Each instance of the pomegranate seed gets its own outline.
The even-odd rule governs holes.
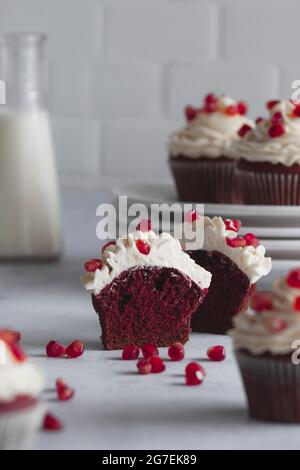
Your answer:
[[[88,261],[84,264],[84,267],[85,271],[90,272],[94,272],[98,269],[101,270],[103,266],[102,260],[98,259],[95,258]]]
[[[84,351],[84,343],[77,339],[78,340],[73,341],[66,349],[65,352],[67,356],[71,359],[76,358],[82,355]]]
[[[138,239],[137,241],[136,239],[136,246],[139,252],[144,255],[148,255],[150,251],[150,247],[147,243],[142,240]]]
[[[104,252],[108,247],[116,245],[116,241],[112,240],[113,241],[110,241],[103,246],[101,250],[101,254],[105,253]],[[100,267],[99,269],[101,269]]]
[[[142,359],[137,362],[138,373],[142,375],[150,374],[151,372],[151,367],[152,369],[150,362],[147,360]]]
[[[283,121],[283,116],[281,112],[279,111],[274,113],[271,119],[271,122],[274,124],[282,123]]]
[[[269,111],[270,110],[280,102],[279,100],[269,100],[268,102],[267,100],[266,107]]]
[[[239,101],[237,105],[239,114],[242,115],[243,115],[247,114],[248,108],[247,103],[242,101]]]
[[[242,139],[250,130],[251,132],[252,128],[252,127],[247,124],[245,124],[239,129],[238,134]]]
[[[0,330],[0,339],[6,342],[7,343],[16,343],[20,342],[21,338],[21,333],[17,331],[11,330]]]
[[[185,215],[186,222],[191,223],[199,219],[200,219],[200,214],[195,210],[191,210]]]
[[[169,347],[168,351],[168,355],[172,361],[179,361],[183,360],[184,356],[185,356],[185,352],[183,344],[179,342],[176,342]]]
[[[209,113],[214,112],[217,110],[218,98],[212,93],[211,93],[207,95],[206,96],[204,99],[204,111]]]
[[[144,344],[141,348],[143,356],[146,359],[148,359],[153,356],[158,356],[159,354],[159,352],[156,346],[152,344]]]
[[[228,246],[235,248],[241,247],[245,247],[246,245],[246,241],[243,237],[239,237],[233,238],[226,237],[226,241]]]
[[[253,233],[248,233],[244,235],[244,238],[246,242],[246,245],[250,246],[254,246],[252,247],[257,248],[260,244],[260,242]]]
[[[253,296],[250,304],[253,310],[257,312],[265,311],[265,310],[269,311],[272,310],[273,306],[272,301],[272,296],[271,292],[256,292]]]
[[[293,288],[297,288],[300,289],[300,268],[298,269],[297,269],[290,271],[287,277],[287,279],[286,281],[288,286]]]
[[[73,398],[75,392],[74,389],[70,388],[62,379],[57,379],[56,384],[56,386],[58,398],[61,401],[65,401],[69,400]]]
[[[65,355],[65,347],[61,344],[56,341],[51,341],[47,344],[46,349],[46,353],[48,357],[61,357]]]
[[[163,372],[166,368],[166,367],[162,359],[158,356],[153,356],[149,358],[149,361],[151,365],[151,373],[159,373]]]
[[[296,105],[292,113],[293,116],[299,118],[300,118],[300,105],[298,105],[300,104]]]
[[[63,426],[61,422],[58,418],[51,414],[47,413],[44,418],[43,425],[43,429],[49,431],[57,431],[61,430]]]
[[[274,124],[270,127],[268,132],[270,137],[273,138],[279,137],[285,133],[285,128],[283,124],[281,123],[277,123],[279,124]]]
[[[185,116],[187,120],[187,121],[191,121],[197,117],[198,111],[197,109],[192,106],[188,105],[185,109]]]
[[[151,220],[147,219],[144,219],[140,221],[136,228],[136,230],[138,230],[144,232],[148,232],[152,230],[152,225]]]
[[[259,123],[264,121],[264,118],[260,117],[257,117],[255,121],[256,124],[260,124]]]
[[[140,351],[140,350],[137,346],[133,345],[127,345],[123,350],[122,355],[122,359],[125,360],[133,360],[138,358]]]
[[[61,378],[58,378],[56,381],[56,387],[57,391],[62,389],[63,388],[67,386],[66,382]]]
[[[207,349],[207,355],[210,360],[215,361],[222,361],[225,359],[226,355],[225,347],[221,345],[215,345],[217,346],[212,346]]]
[[[185,369],[186,383],[188,385],[200,385],[203,381],[206,374],[206,373],[203,367],[199,364],[195,362],[192,362],[187,365]]]
[[[286,329],[287,325],[288,324],[284,321],[278,318],[268,318],[266,323],[268,330],[272,333],[277,333],[282,331]]]
[[[239,114],[239,110],[238,105],[230,105],[225,108],[225,114],[232,116]]]
[[[237,219],[225,219],[224,221],[226,229],[227,230],[233,231],[237,233],[240,230],[241,226],[241,221]]]
[[[295,310],[300,312],[300,297],[298,296],[295,300],[294,304],[294,308]]]
[[[15,359],[19,362],[23,362],[25,361],[27,357],[23,351],[18,344],[14,343],[8,343],[8,346],[11,352]]]

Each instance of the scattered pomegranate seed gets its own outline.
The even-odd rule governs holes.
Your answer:
[[[237,105],[230,105],[225,108],[225,114],[232,116],[239,114],[239,110]]]
[[[276,105],[279,103],[279,100],[270,100],[266,102],[266,107],[269,111],[270,110]]]
[[[17,331],[11,330],[0,330],[0,339],[6,342],[7,343],[16,343],[20,342],[21,338],[21,333]]]
[[[58,378],[55,383],[56,385],[56,389],[59,390],[67,386],[66,382],[61,378]]]
[[[183,360],[184,356],[185,356],[185,352],[183,344],[179,342],[176,342],[169,347],[168,351],[168,355],[172,361],[179,361]]]
[[[140,239],[136,240],[136,246],[139,252],[144,255],[148,255],[150,251],[150,247],[147,243]]]
[[[246,102],[240,101],[237,105],[239,114],[242,115],[243,115],[247,114],[248,108],[248,106]]]
[[[139,230],[143,232],[148,232],[152,230],[152,224],[151,220],[147,219],[144,219],[140,221],[136,228],[136,230]]]
[[[272,296],[271,292],[256,292],[252,297],[250,304],[253,310],[257,311],[255,312],[260,312],[265,310],[269,311],[272,310],[273,306],[272,301]]]
[[[272,333],[277,333],[282,331],[286,329],[287,325],[288,324],[284,321],[278,318],[268,318],[266,323],[268,330]]]
[[[53,340],[49,342],[46,347],[46,353],[48,357],[61,357],[65,355],[65,347],[61,344],[56,341],[53,341]]]
[[[204,99],[204,111],[209,113],[214,112],[217,110],[218,98],[212,93],[211,93],[207,95],[206,96]]]
[[[264,121],[264,118],[260,117],[257,117],[255,121],[256,124],[260,124],[259,123]]]
[[[150,363],[149,360],[142,359],[137,362],[137,366],[139,374],[143,375],[150,374],[152,368]]]
[[[300,268],[298,269],[297,269],[290,271],[287,277],[287,279],[286,281],[288,286],[293,288],[297,288],[300,289]]]
[[[198,111],[197,109],[190,105],[187,105],[185,109],[185,116],[187,120],[187,121],[191,121],[197,117]]]
[[[298,296],[295,300],[294,305],[294,309],[300,312],[300,296]]]
[[[15,359],[19,362],[23,362],[25,361],[27,357],[23,351],[18,344],[14,343],[8,343],[8,346],[11,352]]]
[[[279,137],[285,133],[285,128],[283,124],[281,123],[277,123],[279,124],[273,124],[269,129],[268,133],[271,138],[274,138]]]
[[[224,221],[226,229],[227,230],[233,231],[237,233],[240,230],[241,226],[241,221],[237,219],[225,219]]]
[[[75,392],[74,389],[70,388],[63,380],[64,379],[57,379],[56,384],[56,386],[58,398],[61,401],[65,401],[69,400],[73,398]]]
[[[43,425],[43,429],[49,431],[58,431],[62,429],[63,427],[62,423],[58,418],[51,414],[47,413],[44,418]]]
[[[260,244],[260,242],[253,233],[248,233],[244,235],[244,238],[246,242],[246,245],[250,246],[254,246],[252,247],[257,248]]]
[[[299,118],[300,118],[300,105],[298,104],[297,104],[294,109],[292,113],[293,116]]]
[[[195,210],[191,210],[185,215],[186,222],[191,223],[199,219],[200,219],[200,214]]]
[[[241,247],[245,247],[246,245],[246,241],[243,237],[239,237],[233,238],[226,237],[226,241],[228,246],[235,248]]]
[[[135,345],[127,345],[123,350],[122,355],[122,359],[125,360],[133,360],[138,358],[140,351],[140,349]]]
[[[271,119],[271,122],[274,124],[282,123],[283,121],[283,116],[281,112],[279,111],[274,113]]]
[[[215,345],[217,346],[212,346],[207,349],[207,356],[210,360],[215,361],[222,361],[226,358],[226,354],[225,347],[221,345]]]
[[[142,353],[144,358],[147,359],[148,359],[153,356],[158,356],[159,354],[159,352],[156,346],[152,344],[144,344],[141,348]]]
[[[116,241],[115,240],[111,240],[113,241],[110,241],[103,246],[101,250],[101,254],[105,253],[104,252],[108,247],[116,245]],[[101,269],[100,267],[99,269]]]
[[[95,258],[88,261],[84,264],[84,267],[85,271],[90,272],[94,272],[98,269],[101,270],[103,266],[102,260],[98,259]]]
[[[206,373],[203,367],[199,364],[195,362],[192,362],[187,365],[185,369],[186,383],[188,385],[200,385],[203,381],[205,377]]]
[[[67,356],[71,359],[76,358],[82,355],[84,351],[84,343],[77,339],[78,340],[73,341],[66,349],[65,352]]]
[[[163,372],[166,368],[166,367],[161,357],[157,356],[153,356],[149,358],[149,361],[151,365],[151,373],[159,373]]]
[[[252,127],[247,124],[245,124],[239,129],[238,134],[239,136],[243,138],[248,132],[252,130]]]

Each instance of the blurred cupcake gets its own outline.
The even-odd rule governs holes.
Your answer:
[[[255,311],[249,310],[238,315],[234,321],[234,328],[230,333],[233,338],[235,351],[248,400],[250,415],[256,419],[284,422],[300,422],[300,367],[299,363],[300,349],[300,269],[290,272],[286,278],[277,280],[274,284],[271,297],[261,294],[254,300]]]
[[[246,128],[242,131],[243,139],[234,145],[233,151],[236,157],[240,157],[238,168],[244,195],[244,202],[250,204],[283,205],[300,205],[300,105],[287,101],[277,101],[273,100],[266,103],[270,115],[268,119],[258,118],[256,127],[252,130]]]
[[[187,125],[181,130],[172,134],[169,141],[170,165],[176,183],[178,195],[181,200],[190,202],[241,203],[241,192],[235,176],[235,170],[236,162],[232,155],[231,149],[233,142],[240,139],[238,132],[243,125],[251,128],[252,122],[246,117],[247,105],[243,102],[236,102],[231,98],[224,95],[218,96],[210,94],[205,97],[203,106],[200,110],[189,106],[185,109]]]
[[[42,379],[40,373],[33,365],[29,364],[24,354],[18,345],[3,340],[0,331],[0,450],[17,450],[30,448],[34,434],[41,422],[41,411],[38,404],[38,396],[42,388]]]

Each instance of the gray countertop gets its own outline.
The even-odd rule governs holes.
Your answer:
[[[46,390],[43,395],[44,406],[62,418],[65,425],[64,430],[58,433],[38,433],[35,449],[257,449],[300,448],[300,426],[272,424],[253,421],[248,418],[245,399],[237,367],[232,354],[230,339],[222,336],[193,334],[186,348],[186,360],[178,363],[167,362],[167,371],[160,375],[138,376],[135,371],[135,361],[121,361],[119,351],[109,352],[103,351],[99,339],[99,326],[88,296],[78,282],[84,260],[95,255],[100,246],[95,234],[96,220],[95,211],[98,203],[108,199],[108,195],[102,191],[68,191],[63,194],[65,250],[63,258],[57,263],[6,263],[0,265],[0,300],[1,324],[20,330],[23,336],[23,344],[27,352],[44,371],[46,378]],[[84,340],[86,348],[84,355],[75,360],[45,358],[44,350],[49,339],[57,339],[66,344],[77,338]],[[188,387],[184,385],[184,367],[189,360],[199,360],[207,370],[206,381],[200,387]],[[71,402],[59,402],[55,401],[54,382],[57,377],[62,377],[76,389],[76,395]],[[205,350],[212,344],[224,344],[227,350],[227,359],[221,363],[212,363],[205,360]],[[166,350],[162,348],[162,356],[166,357]]]

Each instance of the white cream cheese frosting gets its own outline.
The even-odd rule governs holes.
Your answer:
[[[204,230],[203,237],[199,237],[200,243],[194,249],[210,251],[217,251],[223,254],[233,261],[238,266],[241,271],[247,275],[251,284],[256,282],[263,276],[268,274],[271,269],[271,258],[265,256],[265,249],[263,245],[260,245],[255,248],[254,246],[232,247],[228,245],[227,238],[233,239],[239,236],[237,232],[233,230],[228,230],[222,218],[218,217],[210,218],[206,216],[204,220],[198,219],[191,222],[184,222],[183,233],[191,228],[194,233],[198,230]],[[183,248],[186,248],[187,242],[184,238],[183,243]]]
[[[241,158],[251,162],[266,162],[274,164],[282,164],[288,167],[296,164],[300,165],[300,118],[292,114],[296,106],[289,101],[280,101],[271,108],[269,118],[261,120],[254,129],[246,133],[244,137],[233,145],[232,149],[233,155],[237,158]],[[275,113],[281,113],[283,122],[284,133],[277,137],[270,137],[269,132],[272,122],[272,118]]]
[[[238,132],[241,127],[245,124],[253,127],[253,122],[244,115],[237,114],[233,115],[229,115],[224,112],[226,107],[238,104],[233,99],[228,96],[222,95],[218,99],[218,110],[214,112],[208,113],[202,110],[194,119],[188,122],[184,128],[172,134],[169,140],[169,149],[171,156],[175,157],[181,155],[194,159],[203,157],[216,158],[223,156],[233,158],[231,147],[234,142],[240,139]]]
[[[167,233],[155,234],[152,230],[145,232],[137,230],[135,232],[128,234],[126,238],[119,238],[114,245],[109,245],[105,250],[103,254],[103,264],[102,268],[95,271],[84,273],[81,277],[81,282],[87,290],[92,292],[97,295],[102,289],[106,285],[112,282],[114,278],[124,271],[131,268],[142,266],[150,266],[174,268],[187,276],[203,289],[209,287],[211,279],[211,274],[203,268],[199,266],[192,260],[188,254],[183,251],[180,242]],[[149,248],[149,254],[142,254],[137,247],[136,241],[141,240],[147,244]]]
[[[34,365],[29,363],[27,359],[21,362],[15,359],[12,353],[11,353],[9,345],[0,339],[0,402],[10,402],[14,400],[19,396],[28,396],[36,398],[42,390],[43,384],[43,378],[38,369]]]

